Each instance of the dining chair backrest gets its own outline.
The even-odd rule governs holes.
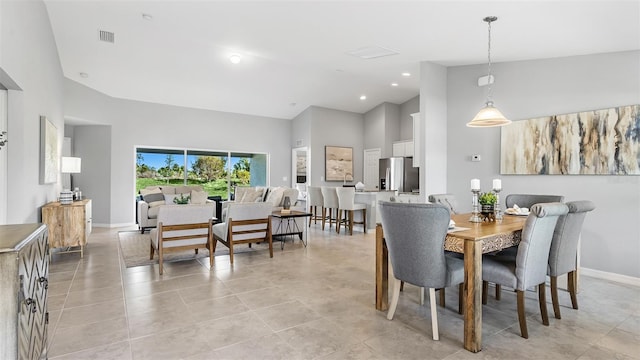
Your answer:
[[[595,209],[595,203],[587,200],[579,201],[567,202],[568,209],[568,213],[560,217],[555,228],[549,256],[549,276],[558,276],[576,270],[576,261],[578,241],[580,237],[581,230],[587,213]]]
[[[339,201],[337,195],[336,188],[334,187],[330,187],[324,186],[322,187],[321,188],[321,192],[323,197],[324,207],[326,208],[335,209],[339,208]]]
[[[336,192],[338,199],[339,209],[346,210],[354,210],[355,198],[355,188],[351,187],[344,187],[340,188],[336,188]]]
[[[384,236],[389,252],[389,257],[395,278],[418,286],[430,288],[442,288],[447,286],[447,264],[444,251],[444,243],[450,219],[449,211],[444,205],[435,204],[386,202],[380,201],[378,207],[380,211]]]
[[[457,214],[458,212],[457,210],[458,206],[457,201],[454,194],[432,194],[428,196],[428,201],[432,203],[442,204],[448,208],[451,214]]]
[[[548,258],[554,231],[559,216],[567,214],[568,210],[567,205],[557,202],[552,203],[540,203],[533,205],[530,209],[530,213],[523,228],[516,258],[516,265],[515,274],[517,279],[515,290],[525,291],[529,287],[536,286],[546,281]]]
[[[320,187],[313,187],[309,186],[311,187],[307,187],[308,195],[307,199],[308,203],[307,205],[310,206],[323,206],[323,197],[322,192]]]
[[[564,196],[560,195],[554,195],[532,194],[508,194],[505,200],[505,204],[507,208],[512,208],[516,205],[521,208],[531,208],[535,204],[539,203],[562,202],[564,201]]]

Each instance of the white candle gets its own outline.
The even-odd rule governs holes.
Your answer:
[[[493,179],[493,189],[496,190],[501,190],[501,179]]]
[[[472,179],[471,182],[471,190],[480,190],[480,180],[478,179]]]

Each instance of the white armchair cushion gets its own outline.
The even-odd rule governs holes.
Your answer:
[[[215,224],[213,227],[213,235],[226,241],[228,233],[228,219],[236,220],[263,219],[269,217],[273,211],[273,207],[268,203],[258,202],[260,203],[229,203],[226,209],[222,211],[226,210],[226,217],[223,223]],[[264,225],[247,225],[241,227],[246,230],[265,228]],[[235,236],[233,240],[242,240],[243,236]],[[256,237],[256,234],[253,234],[248,237]]]

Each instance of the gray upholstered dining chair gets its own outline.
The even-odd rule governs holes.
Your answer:
[[[512,208],[516,205],[521,208],[530,208],[535,204],[539,203],[562,202],[564,201],[564,196],[560,195],[529,194],[510,194],[506,196],[505,202],[506,208]],[[493,255],[504,256],[511,256],[515,257],[516,249],[515,248],[508,248]],[[497,300],[500,300],[501,292],[501,286],[496,283],[495,290],[495,296]],[[487,285],[485,285],[485,291],[486,292]]]
[[[560,195],[554,195],[532,194],[508,194],[505,199],[505,204],[507,208],[512,208],[515,204],[522,208],[523,207],[529,208],[535,204],[539,203],[562,202],[564,201],[564,196]]]
[[[310,228],[312,220],[316,225],[318,220],[323,220],[324,216],[324,202],[322,192],[320,187],[313,187],[309,186],[307,189],[307,200],[309,208],[309,212],[312,214],[309,218],[309,226]],[[320,215],[318,212],[318,207],[320,207]]]
[[[353,227],[354,223],[363,224],[363,232],[367,233],[366,215],[366,204],[355,203],[355,187],[343,187],[341,188],[337,187],[336,192],[339,203],[337,227],[337,233],[340,233],[341,224],[345,224],[345,233],[348,226],[350,236],[353,235]],[[360,211],[362,215],[362,221],[356,222],[354,220],[354,211]],[[344,220],[342,217],[344,211]]]
[[[526,289],[537,286],[539,295],[539,303],[543,324],[549,325],[545,294],[545,285],[550,249],[555,227],[559,217],[568,213],[568,208],[565,204],[557,202],[553,203],[540,203],[532,206],[522,232],[521,240],[518,246],[517,256],[514,258],[483,255],[483,263],[482,267],[483,285],[486,289],[486,282],[490,282],[511,287],[517,292],[517,308],[520,327],[522,337],[528,338],[528,335],[524,305],[524,296]],[[486,292],[483,292],[483,304],[487,303]]]
[[[336,222],[336,227],[338,226],[337,219],[339,204],[338,195],[337,197],[336,187],[332,187],[322,186],[321,191],[323,198],[323,202],[324,206],[323,211],[322,228],[324,231],[325,223],[328,219],[329,225],[329,229],[331,229],[331,224]],[[328,214],[325,212],[328,211]]]
[[[437,308],[435,298],[435,289],[443,288],[454,285],[464,283],[464,264],[462,259],[445,256],[444,243],[450,218],[449,210],[442,205],[436,204],[385,202],[380,201],[379,207],[384,235],[389,252],[389,258],[393,269],[394,281],[393,295],[387,316],[389,320],[393,319],[399,298],[401,281],[407,282],[416,286],[429,288],[433,339],[438,341],[439,337],[437,318]]]
[[[457,214],[458,212],[457,210],[458,206],[457,201],[454,194],[432,194],[428,196],[428,201],[432,203],[442,204],[448,208],[451,214]]]
[[[577,288],[576,278],[577,262],[577,249],[582,227],[587,213],[595,209],[595,204],[591,201],[584,200],[565,203],[569,209],[568,214],[560,217],[554,231],[549,257],[549,263],[548,274],[550,277],[550,284],[552,300],[555,317],[561,319],[558,297],[557,284],[557,277],[567,273],[568,285],[568,290],[570,294],[573,309],[578,309],[576,292]]]

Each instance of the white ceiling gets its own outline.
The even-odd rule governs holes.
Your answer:
[[[145,1],[45,0],[65,76],[113,97],[246,114],[291,119],[311,105],[363,113],[383,102],[402,103],[419,94],[419,61],[429,61],[448,66],[487,63],[487,25],[481,19],[491,14],[500,19],[492,25],[492,61],[498,62],[633,50],[640,49],[640,1],[355,1]],[[345,53],[367,46],[379,46],[397,51],[398,55],[366,60],[354,57]],[[115,44],[98,41],[98,30],[115,32]],[[243,61],[235,66],[227,60],[231,53],[242,53]],[[151,22],[142,18],[142,13],[153,15]],[[401,72],[411,72],[411,78],[402,77]],[[363,93],[368,97],[364,102],[358,99]],[[399,87],[390,87],[391,82],[397,82]]]

